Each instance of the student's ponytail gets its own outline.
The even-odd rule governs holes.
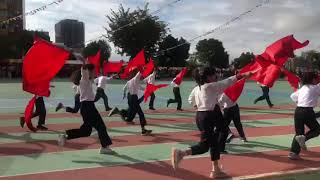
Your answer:
[[[78,86],[80,84],[81,74],[81,70],[79,69],[75,71],[71,74],[70,78],[73,83]]]
[[[193,78],[196,82],[199,87],[200,89],[201,85],[203,85],[208,82],[208,76],[216,75],[215,74],[215,70],[209,67],[199,67],[201,68],[196,68],[193,72]]]

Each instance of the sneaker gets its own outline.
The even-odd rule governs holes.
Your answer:
[[[220,151],[220,154],[228,154],[228,151],[224,150]]]
[[[178,169],[179,165],[179,164],[183,158],[182,151],[175,148],[172,148],[171,157],[171,163],[174,170]]]
[[[153,107],[149,107],[149,110],[157,110]]]
[[[25,122],[25,121],[24,117],[20,117],[20,125],[23,129]]]
[[[239,139],[244,142],[248,142],[249,141],[245,138],[247,137],[240,137]]]
[[[256,100],[252,103],[257,104],[258,101]]]
[[[119,109],[116,107],[114,108],[110,111],[108,115],[109,117],[115,114],[119,114]]]
[[[220,169],[220,170],[211,171],[210,176],[210,178],[216,179],[229,177],[227,173],[226,173]]]
[[[66,135],[64,134],[60,134],[58,137],[58,145],[62,147],[65,145],[66,139]]]
[[[109,111],[113,109],[109,107],[108,107],[107,106],[106,111]]]
[[[269,108],[273,108],[274,104],[270,104],[272,105],[269,105]]]
[[[177,111],[183,111],[183,109],[179,108],[178,107]]]
[[[143,131],[142,129],[141,135],[144,136],[150,135],[152,132],[152,130],[148,130],[144,129]]]
[[[227,139],[226,138],[226,143],[230,143],[235,137],[234,134],[230,133],[229,132]]]
[[[293,152],[290,152],[288,156],[289,159],[292,160],[300,160],[301,158],[299,155]]]
[[[301,149],[306,150],[307,150],[307,148],[305,142],[305,136],[303,135],[299,135],[295,137],[295,139],[298,143],[300,145]]]
[[[59,103],[56,108],[55,110],[56,112],[63,108],[63,104],[61,103]]]
[[[101,147],[100,150],[100,154],[110,154],[115,152],[109,147]]]
[[[48,130],[48,128],[42,125],[38,125],[37,128],[39,130],[43,130],[44,131]]]
[[[167,102],[167,107],[168,107],[170,103],[168,99]]]

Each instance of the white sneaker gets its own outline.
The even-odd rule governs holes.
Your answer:
[[[171,162],[174,170],[178,169],[180,161],[183,159],[182,151],[175,148],[172,148],[171,157]]]
[[[115,152],[110,148],[108,147],[103,148],[105,147],[101,147],[100,150],[100,154],[110,154]]]
[[[60,134],[58,138],[58,145],[62,147],[65,145],[66,139],[66,135],[64,134]]]
[[[300,160],[301,158],[299,155],[293,152],[290,152],[288,156],[289,159],[292,160]]]
[[[305,136],[303,135],[299,135],[295,137],[295,139],[298,143],[300,145],[301,149],[306,150],[307,150],[307,148],[305,142]]]

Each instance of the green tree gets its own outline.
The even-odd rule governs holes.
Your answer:
[[[104,28],[107,32],[107,36],[110,41],[119,49],[116,51],[122,55],[126,55],[131,57],[131,59],[143,48],[149,57],[152,54],[158,49],[159,43],[165,35],[167,30],[166,28],[167,26],[164,22],[159,20],[159,17],[151,15],[148,8],[148,4],[146,4],[143,9],[139,8],[131,12],[130,9],[125,9],[121,4],[117,12],[111,9],[111,15],[107,16],[109,28]]]
[[[96,54],[100,49],[101,53],[100,62],[101,68],[102,66],[104,61],[108,61],[111,55],[111,48],[107,41],[102,39],[99,39],[101,40],[91,42],[84,48],[82,53],[85,58],[87,57],[96,55]]]
[[[233,62],[232,61],[232,65],[237,69],[241,69],[242,68],[254,60],[255,56],[252,52],[245,52],[247,53],[243,53],[237,58],[235,58]]]
[[[188,59],[189,55],[190,44],[183,38],[178,39],[173,37],[172,35],[169,35],[164,38],[164,40],[160,43],[159,50],[160,51],[164,51],[157,58],[156,57],[156,61],[158,66],[167,67],[182,67],[186,66],[186,60]],[[162,50],[165,50],[172,47],[176,47],[174,46],[178,46],[178,47],[171,49],[167,51]],[[180,46],[177,45],[182,45]]]
[[[226,52],[222,42],[218,40],[211,38],[212,39],[208,39],[200,40],[196,46],[197,54],[199,61],[210,66],[221,68],[226,68],[229,64],[229,56],[227,52]]]

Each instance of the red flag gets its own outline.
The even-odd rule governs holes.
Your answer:
[[[173,81],[175,84],[180,85],[181,84],[184,77],[187,72],[187,68],[185,67],[184,67],[179,74],[177,74]]]
[[[146,78],[146,77],[152,73],[154,69],[154,62],[151,58],[149,61],[145,66],[145,68],[142,74],[142,77]]]
[[[299,77],[292,73],[287,70],[283,70],[284,75],[285,73],[286,79],[289,83],[290,85],[293,89],[295,91],[298,89],[300,80]]]
[[[103,69],[103,71],[105,75],[109,73],[118,73],[120,72],[124,62],[122,60],[120,61],[112,61],[104,62]]]
[[[37,129],[33,127],[31,120],[32,120],[32,116],[34,107],[35,106],[36,96],[34,96],[28,103],[25,109],[24,115],[25,117],[25,119],[24,119],[27,126],[31,131],[36,132],[37,130]]]
[[[275,42],[266,48],[265,52],[262,55],[264,58],[265,59],[270,61],[276,64],[281,66],[287,61],[289,57],[294,57],[294,50],[302,48],[308,45],[309,43],[309,41],[308,40],[302,43],[301,43],[294,38],[293,35],[289,35]]]
[[[26,55],[23,61],[23,90],[36,95],[48,97],[50,95],[49,86],[50,82],[60,70],[62,68],[69,56],[69,52],[50,43],[46,41],[39,38],[35,38],[34,45],[30,49]]]
[[[242,79],[238,81],[233,85],[231,86],[226,89],[225,89],[224,93],[234,102],[236,102],[240,96],[242,92],[246,81],[245,79]]]
[[[155,85],[147,83],[146,90],[145,88],[144,95],[144,102],[146,102],[151,94],[161,88],[166,87],[169,85],[167,84],[163,84]]]
[[[89,56],[88,59],[89,63],[95,65],[95,67],[96,75],[99,76],[100,72],[100,64],[101,54],[101,50],[100,50],[96,53],[97,54],[93,56]]]
[[[136,69],[138,67],[144,66],[145,64],[145,60],[144,51],[143,49],[130,61],[129,62],[123,73],[119,76],[123,79],[124,79],[128,77],[132,71]]]

